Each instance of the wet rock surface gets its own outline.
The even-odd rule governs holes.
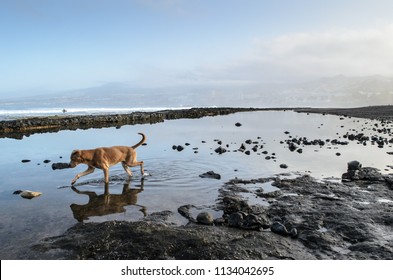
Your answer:
[[[381,175],[376,169],[370,173],[358,163],[356,171],[365,173],[349,181],[318,181],[307,175],[302,175],[296,178],[289,178],[278,176],[248,180],[234,179],[224,184],[220,189],[215,208],[222,211],[222,217],[214,220],[207,210],[201,213],[195,219],[191,214],[192,205],[180,206],[178,212],[189,220],[188,224],[181,226],[168,222],[173,213],[167,211],[149,214],[143,221],[131,222],[78,223],[62,235],[48,238],[33,247],[39,258],[90,259],[393,259],[393,192],[391,188],[391,175]],[[269,182],[277,190],[267,192],[263,189]],[[376,171],[380,175],[375,181]],[[348,168],[354,168],[352,162]],[[255,199],[249,200],[250,195]]]

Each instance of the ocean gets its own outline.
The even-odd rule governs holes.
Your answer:
[[[36,117],[52,116],[67,115],[91,115],[114,114],[125,114],[135,112],[151,112],[165,110],[190,109],[192,107],[140,107],[136,108],[106,107],[96,107],[74,108],[62,108],[58,107],[44,108],[36,107],[38,108],[30,108],[32,107],[24,109],[0,109],[0,120],[10,120],[19,118]]]
[[[15,97],[10,96],[0,98],[0,120],[6,120],[25,117],[66,115],[114,114],[129,113],[137,111],[147,112],[171,109],[187,109],[193,107],[210,107],[225,106],[234,107],[229,104],[235,104],[238,108],[247,103],[242,101],[237,98],[237,102],[232,102],[231,95],[224,95],[228,98],[214,98],[215,94],[192,92],[179,93],[178,90],[159,90],[155,91],[145,90],[140,90],[130,93],[126,90],[118,89],[113,91],[92,89],[81,91],[49,94],[26,97]]]

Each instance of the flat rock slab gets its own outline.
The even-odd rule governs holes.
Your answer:
[[[246,180],[235,179],[226,183],[220,188],[216,204],[211,207],[224,212],[219,224],[215,226],[192,223],[182,226],[168,222],[172,212],[152,213],[139,222],[114,221],[99,223],[79,223],[59,236],[47,238],[33,246],[34,258],[45,259],[271,259],[393,259],[393,219],[391,214],[393,210],[393,196],[388,175],[381,175],[386,181],[358,180],[347,182],[318,181],[306,174],[293,179],[286,179],[275,177]],[[265,183],[273,180],[272,185],[280,190],[272,197],[259,197],[256,183]],[[244,193],[254,195],[266,204],[251,202],[244,198]],[[191,204],[178,208],[187,216]]]

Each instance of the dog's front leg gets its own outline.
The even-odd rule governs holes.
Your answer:
[[[91,166],[88,166],[87,170],[76,175],[74,179],[73,179],[71,183],[72,185],[75,184],[75,183],[80,177],[90,174],[94,172],[95,168]]]
[[[108,184],[109,182],[109,168],[105,168],[103,169],[104,175],[105,184]]]

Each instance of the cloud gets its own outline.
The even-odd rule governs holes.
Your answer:
[[[242,56],[220,65],[207,65],[200,67],[193,72],[195,78],[211,80],[216,79],[249,82],[264,82],[304,80],[321,77],[341,74],[350,76],[379,75],[393,76],[393,23],[379,28],[358,30],[334,30],[317,33],[296,33],[279,36],[269,40],[256,38],[250,51]]]

